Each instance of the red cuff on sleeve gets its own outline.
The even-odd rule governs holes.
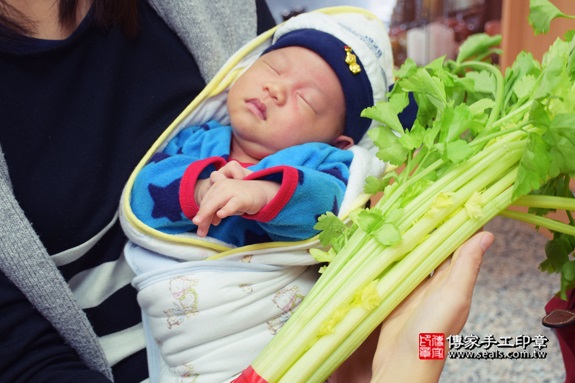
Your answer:
[[[195,186],[199,176],[208,166],[213,165],[218,169],[224,166],[227,162],[221,157],[212,157],[205,159],[196,161],[188,166],[188,167],[184,173],[180,183],[179,196],[180,206],[185,216],[191,220],[197,214],[199,207],[195,200],[194,192],[195,190]]]
[[[278,174],[277,178],[281,178],[280,188],[274,198],[256,214],[252,215],[245,214],[241,216],[247,219],[256,220],[260,222],[268,222],[276,217],[289,201],[293,195],[297,187],[299,180],[299,173],[297,169],[287,166],[278,166],[265,169],[252,173],[245,178],[245,180],[257,180],[271,175]]]

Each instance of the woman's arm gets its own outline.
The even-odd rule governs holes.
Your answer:
[[[32,305],[24,295],[4,274],[0,272],[0,347],[0,381],[16,383],[52,382],[71,383],[81,382],[98,383],[111,382],[105,376],[98,372],[90,369],[82,362],[77,354],[60,336],[54,328]]]

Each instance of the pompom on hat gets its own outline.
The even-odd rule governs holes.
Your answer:
[[[361,13],[345,13],[329,14],[310,12],[292,18],[280,25],[274,35],[271,46],[266,49],[263,54],[270,51],[291,46],[297,46],[309,49],[321,56],[335,72],[341,84],[345,98],[346,112],[344,134],[352,138],[358,144],[371,125],[372,120],[359,116],[362,110],[373,105],[379,101],[384,100],[389,87],[392,83],[392,75],[393,63],[391,46],[385,26],[376,17]]]

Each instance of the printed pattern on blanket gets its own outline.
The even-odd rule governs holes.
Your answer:
[[[249,263],[249,256],[244,262],[230,261],[198,261],[181,263],[136,277],[134,284],[139,291],[138,298],[153,338],[160,347],[163,365],[159,374],[159,382],[184,382],[205,383],[229,382],[251,363],[257,355],[279,330],[312,287],[318,276],[317,267],[281,267]]]

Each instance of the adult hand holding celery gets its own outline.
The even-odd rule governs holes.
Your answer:
[[[315,250],[313,254],[328,265],[312,290],[292,317],[250,367],[251,382],[323,382],[363,341],[408,294],[459,246],[496,215],[500,214],[547,227],[554,232],[554,239],[547,246],[547,259],[540,267],[545,271],[562,273],[561,294],[574,285],[575,263],[571,255],[575,246],[575,222],[571,214],[575,204],[568,182],[575,174],[575,43],[572,33],[554,43],[540,63],[527,53],[521,53],[503,75],[497,67],[483,60],[496,51],[501,38],[482,35],[471,36],[461,48],[457,60],[438,59],[422,68],[408,60],[397,72],[397,80],[388,101],[364,110],[364,116],[380,122],[380,126],[369,133],[379,150],[378,158],[401,168],[401,172],[392,171],[381,179],[367,179],[366,191],[373,194],[383,191],[383,196],[374,207],[353,212],[350,225],[346,225],[333,215],[324,215],[318,222],[322,244],[330,248],[326,251]],[[404,130],[396,116],[408,105],[408,93],[412,93],[419,107],[417,118],[410,130]],[[564,15],[549,8],[547,0],[532,1],[531,19],[541,20],[543,14],[548,22]],[[551,210],[566,210],[568,224],[541,217]],[[531,207],[528,214],[506,209],[514,204]],[[534,28],[544,31],[545,23],[539,23]]]

